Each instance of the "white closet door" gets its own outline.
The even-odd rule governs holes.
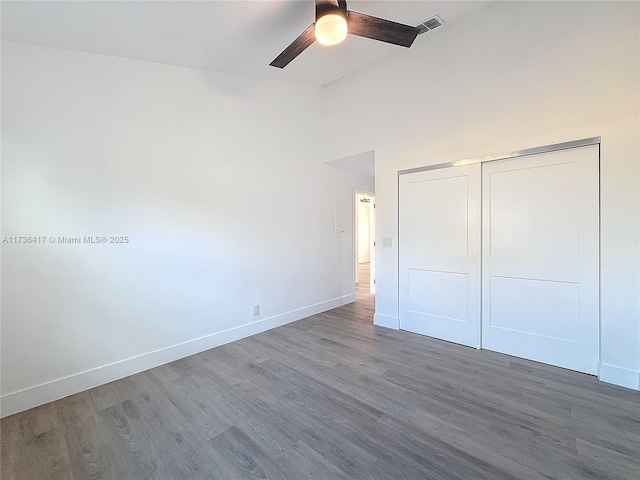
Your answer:
[[[401,175],[399,185],[399,282],[400,328],[406,330],[474,347],[480,347],[480,237],[481,165],[475,164],[466,166],[433,170]]]
[[[599,320],[599,146],[595,145],[483,164],[482,347],[488,349],[592,374],[597,373],[599,342],[598,330]]]

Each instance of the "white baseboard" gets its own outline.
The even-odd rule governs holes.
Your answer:
[[[399,323],[398,318],[377,313],[374,313],[374,325],[393,329],[398,331],[399,327]]]
[[[640,372],[633,370],[607,364],[603,363],[599,363],[599,372],[598,377],[601,381],[617,385],[636,390],[640,390]]]
[[[108,383],[170,362],[290,323],[355,301],[355,294],[347,295],[256,321],[251,323],[215,333],[102,366],[57,379],[0,396],[0,417],[4,417]]]

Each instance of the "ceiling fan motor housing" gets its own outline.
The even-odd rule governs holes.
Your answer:
[[[316,2],[316,17],[314,25],[314,31],[316,40],[321,44],[331,46],[342,42],[346,37],[348,33],[346,2],[339,3],[327,2]]]
[[[331,13],[338,14],[346,18],[347,14],[346,3],[344,2],[339,2],[337,6],[329,2],[316,2],[316,20],[325,15]]]

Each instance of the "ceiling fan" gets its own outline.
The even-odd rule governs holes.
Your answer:
[[[343,41],[347,34],[355,35],[406,47],[410,47],[421,30],[417,27],[410,26],[348,10],[345,0],[315,0],[316,8],[316,20],[281,53],[270,65],[279,68],[283,68],[287,65],[315,41],[325,45],[334,45]]]

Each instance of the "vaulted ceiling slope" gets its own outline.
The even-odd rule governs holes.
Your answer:
[[[389,55],[406,53],[407,49],[351,35],[338,47],[324,47],[315,43],[284,70],[269,67],[269,62],[314,20],[314,2],[310,0],[284,1],[277,0],[245,1],[1,1],[2,38],[36,44],[223,72],[241,74],[317,86],[327,85]],[[353,10],[411,25],[417,25],[436,14],[443,19],[446,26],[487,6],[490,1],[349,1],[348,6]],[[425,42],[437,30],[417,38],[416,42]]]

